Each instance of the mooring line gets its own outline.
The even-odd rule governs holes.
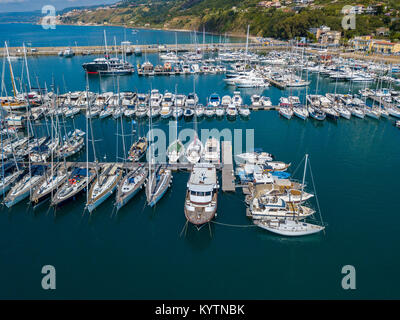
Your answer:
[[[239,227],[243,228],[250,227],[256,227],[256,225],[249,225],[251,224],[245,225],[240,225],[228,224],[215,221],[211,221],[212,223],[225,226],[234,227]]]

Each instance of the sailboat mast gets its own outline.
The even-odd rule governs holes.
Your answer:
[[[104,30],[104,34],[105,48],[106,55],[108,58],[108,52],[107,41],[106,34],[106,30]]]
[[[304,187],[305,180],[307,168],[308,156],[308,154],[306,154],[305,157],[305,165],[303,175],[301,190],[300,202],[301,202],[303,197]]]
[[[248,25],[247,28],[246,44],[245,55],[246,55],[245,58],[245,65],[247,64],[248,48],[249,32],[250,25]]]
[[[87,103],[86,122],[86,171],[87,169],[86,176],[86,203],[88,203],[89,197],[89,175],[88,148],[89,150],[88,145],[88,121],[89,121],[87,112],[88,113],[90,114],[90,111],[89,100],[87,98]],[[87,81],[86,88],[86,93],[88,97],[88,85],[89,87],[88,80],[88,76],[86,76]]]
[[[150,200],[152,193],[152,174],[151,172],[152,166],[151,164],[153,159],[152,150],[152,143],[153,139],[152,132],[152,106],[150,102],[149,104],[150,111],[149,124],[149,142],[148,140],[149,146],[149,155],[148,159],[149,163],[149,176],[148,180],[149,186],[149,190],[150,194],[148,195]]]
[[[13,88],[14,96],[16,97],[17,95],[16,86],[13,71],[9,54],[8,45],[7,47],[7,42],[5,42],[5,46],[7,58],[8,64],[9,62],[10,74]]]
[[[114,35],[114,41],[115,55],[117,59],[118,57],[118,51],[116,42],[116,38]]]

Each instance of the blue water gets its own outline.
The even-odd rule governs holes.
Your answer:
[[[138,29],[137,34],[132,34],[131,29],[126,29],[122,27],[106,26],[79,26],[57,25],[55,29],[45,29],[40,25],[11,23],[13,24],[0,24],[0,43],[3,45],[6,40],[10,47],[20,47],[24,42],[27,46],[38,47],[65,46],[92,46],[104,45],[104,29],[106,32],[108,45],[114,44],[114,36],[118,44],[123,40],[130,41],[134,44],[175,44],[175,31],[165,31],[146,29]],[[194,43],[195,39],[194,32],[177,31],[177,43]],[[225,41],[225,36],[213,35],[207,33],[205,36],[205,43],[217,43]],[[226,37],[226,41],[231,42],[244,42],[246,39],[234,37]],[[203,43],[203,33],[196,32],[197,43]]]
[[[207,227],[199,232],[189,227],[187,234],[180,236],[185,220],[183,209],[188,173],[181,172],[175,173],[172,187],[155,208],[146,207],[144,192],[140,193],[114,217],[112,200],[108,200],[91,216],[83,214],[84,197],[53,213],[46,204],[34,211],[23,202],[9,210],[2,207],[0,214],[0,298],[134,298],[186,299],[197,298],[295,299],[318,298],[348,299],[353,298],[400,298],[398,289],[400,282],[398,272],[400,265],[398,231],[400,223],[398,192],[400,172],[397,168],[400,162],[399,131],[390,120],[357,119],[321,122],[282,119],[275,111],[252,112],[249,120],[201,120],[198,125],[199,129],[255,129],[255,146],[274,154],[278,160],[292,163],[291,173],[302,160],[305,153],[309,154],[323,218],[327,224],[326,233],[297,239],[290,239],[274,235],[254,227],[238,228],[211,224],[211,237]],[[147,93],[151,88],[174,91],[176,85],[180,94],[193,91],[193,80],[202,104],[211,93],[232,94],[234,89],[224,86],[223,75],[206,75],[140,78],[134,75],[120,78],[121,90],[136,90]],[[41,85],[54,83],[62,92],[85,89],[85,77],[80,64],[94,57],[75,57],[70,59],[48,57],[29,59],[32,80],[37,76]],[[239,189],[235,194],[219,192],[217,222],[237,225],[250,225],[245,215],[244,197]],[[98,158],[112,161],[116,155],[116,121],[111,119],[97,120],[93,121],[97,154]],[[54,265],[57,272],[57,290],[49,292],[41,288],[41,267],[47,264]],[[341,289],[341,270],[344,265],[352,265],[356,268],[357,290],[349,291]],[[275,105],[281,96],[291,93],[271,87],[264,90],[240,90],[247,104],[251,95],[257,92],[270,96]],[[101,85],[97,77],[90,79],[90,89],[95,92],[115,89],[115,81],[111,78],[103,79]],[[336,84],[323,78],[319,84],[320,92],[333,92]],[[75,126],[85,129],[85,118],[81,115],[75,119]],[[178,129],[193,128],[193,122],[180,120]],[[349,83],[338,83],[337,92],[349,92]],[[167,130],[167,121],[155,121],[155,128]],[[124,119],[124,128],[127,135],[131,132],[130,122]],[[304,98],[305,88],[291,92]],[[14,65],[15,74],[20,74],[21,62]],[[152,62],[157,63],[157,55],[147,55]],[[316,80],[313,76],[310,92],[315,90]],[[134,64],[145,59],[129,57]],[[85,151],[74,159],[85,160]],[[293,177],[301,179],[301,167]],[[36,126],[38,132],[44,132],[43,126]],[[141,123],[141,130],[147,130],[146,123]],[[89,158],[93,160],[93,152],[89,147]],[[122,145],[119,140],[120,157]]]

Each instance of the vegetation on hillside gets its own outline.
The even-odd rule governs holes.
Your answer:
[[[389,35],[392,40],[400,39],[400,2],[396,0],[389,0],[383,1],[384,5],[379,7],[377,14],[368,14],[356,15],[356,30],[343,30],[341,24],[343,13],[341,12],[344,5],[352,5],[355,1],[343,0],[330,1],[326,0],[315,0],[313,4],[302,8],[293,4],[288,4],[281,8],[267,8],[258,6],[259,0],[124,0],[112,8],[105,10],[80,11],[75,14],[61,17],[64,23],[93,23],[100,24],[105,23],[132,26],[146,26],[162,28],[195,29],[221,33],[228,32],[245,33],[247,25],[251,26],[250,31],[252,35],[289,39],[297,37],[313,37],[308,31],[310,27],[317,27],[321,25],[327,25],[333,30],[342,31],[344,38],[348,39],[356,35],[364,35],[374,33],[378,27],[389,27]],[[365,6],[377,4],[375,0],[362,0],[357,3]]]

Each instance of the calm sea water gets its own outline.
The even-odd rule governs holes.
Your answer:
[[[118,216],[112,216],[113,199],[108,200],[91,216],[84,212],[84,197],[58,210],[56,215],[46,204],[33,211],[24,201],[9,210],[2,206],[0,214],[0,298],[37,298],[41,299],[78,298],[179,298],[183,299],[202,298],[219,299],[223,298],[268,299],[294,298],[298,299],[313,298],[400,298],[398,289],[400,282],[398,271],[400,264],[398,232],[400,222],[397,184],[400,179],[400,172],[397,168],[400,162],[399,131],[389,120],[353,119],[319,123],[312,120],[302,121],[295,118],[290,121],[280,118],[275,111],[252,112],[250,120],[201,120],[198,125],[199,129],[255,129],[255,146],[274,154],[278,160],[292,163],[292,172],[303,158],[305,153],[309,154],[324,220],[328,223],[325,234],[295,239],[277,236],[254,227],[238,228],[212,224],[210,233],[207,227],[198,232],[190,226],[186,236],[180,236],[185,220],[183,208],[188,173],[175,173],[172,187],[154,209],[145,206],[145,195],[141,193],[119,212]],[[177,84],[178,92],[187,94],[193,90],[193,81],[202,104],[211,93],[232,94],[233,90],[223,84],[224,75],[156,77],[142,79],[134,75],[120,78],[120,90],[136,90],[147,93],[151,88],[174,91]],[[48,57],[29,60],[32,82],[37,76],[41,85],[54,83],[62,91],[84,90],[85,76],[80,64],[94,57],[75,57],[71,59]],[[239,189],[235,194],[219,194],[218,222],[237,225],[247,225],[251,223],[245,216],[244,197]],[[98,157],[112,161],[116,155],[116,123],[113,119],[93,120]],[[49,292],[41,288],[41,267],[48,264],[54,265],[57,272],[57,290]],[[341,270],[344,265],[353,265],[357,272],[357,290],[347,292],[341,288]],[[241,90],[244,100],[249,103],[251,94],[262,93],[271,97],[273,103],[277,103],[280,96],[290,94],[272,87],[264,90]],[[90,89],[95,92],[115,89],[115,80],[108,78],[99,83],[98,78],[90,78]],[[334,91],[335,83],[321,79],[319,86],[322,92]],[[85,128],[85,118],[81,115],[74,120],[77,127]],[[194,123],[180,120],[179,129],[192,128]],[[166,131],[168,122],[159,120],[154,126]],[[337,91],[348,92],[349,83],[339,83]],[[305,88],[291,92],[304,98]],[[125,133],[130,134],[130,122],[124,120]],[[156,55],[148,55],[155,64],[158,59]],[[311,91],[315,89],[316,79],[312,78]],[[14,71],[21,70],[21,63],[16,63]],[[145,59],[130,57],[134,63]],[[85,160],[85,152],[75,158]],[[37,126],[38,133],[44,132],[43,126]],[[295,177],[300,178],[302,173],[300,168]],[[148,130],[144,122],[141,129]],[[122,144],[119,140],[120,156]]]
[[[104,45],[104,30],[106,30],[108,45],[114,44],[114,36],[118,44],[125,40],[130,41],[134,44],[175,44],[175,31],[163,31],[147,29],[139,29],[137,33],[133,34],[131,29],[126,29],[122,27],[106,26],[79,26],[57,25],[55,29],[44,29],[41,25],[12,23],[10,24],[0,24],[0,43],[3,45],[6,40],[10,47],[20,47],[24,42],[26,46],[40,47],[61,46],[79,46]],[[203,43],[203,33],[178,31],[177,34],[177,43],[194,43],[197,38],[197,43]],[[215,43],[227,41],[232,42],[245,42],[245,39],[236,37],[226,37],[217,35],[205,34],[204,41],[207,43]]]

